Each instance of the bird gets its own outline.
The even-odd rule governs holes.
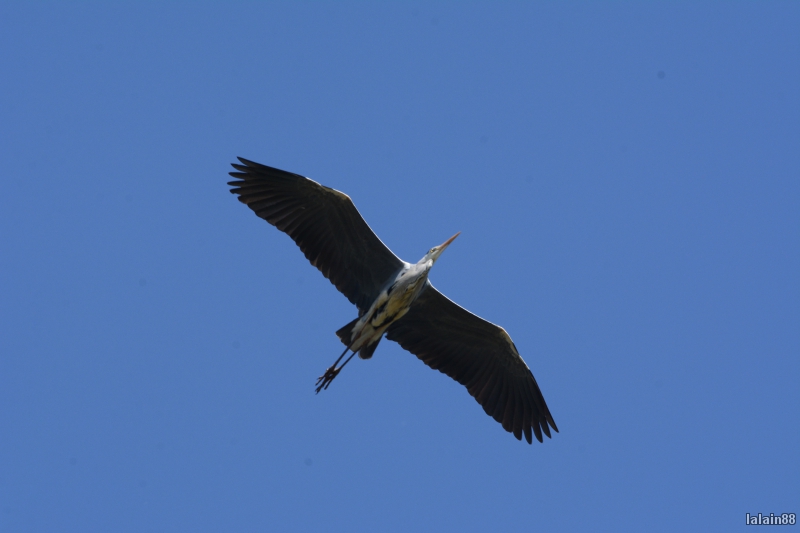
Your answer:
[[[551,439],[550,427],[557,433],[557,427],[534,377],[506,330],[466,310],[435,289],[428,278],[431,268],[461,232],[433,247],[415,264],[402,261],[375,234],[360,214],[349,196],[303,176],[240,158],[231,171],[230,191],[257,215],[293,239],[305,256],[358,310],[358,316],[335,333],[346,348],[336,361],[316,380],[316,393],[326,389],[356,353],[362,359],[371,359],[383,335],[415,355],[429,367],[440,371],[464,386],[489,415],[518,440],[523,436],[530,445],[533,434],[540,443],[544,435]],[[343,364],[339,364],[348,352],[352,352]]]

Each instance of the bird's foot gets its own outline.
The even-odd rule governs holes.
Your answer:
[[[342,367],[336,368],[335,365],[328,368],[324,374],[318,378],[316,385],[316,393],[318,393],[322,390],[327,389],[332,381],[338,374],[341,370],[344,365]]]

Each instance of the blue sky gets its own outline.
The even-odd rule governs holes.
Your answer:
[[[642,531],[734,531],[744,527],[745,513],[800,512],[800,96],[800,5],[791,2],[671,3],[302,3],[84,4],[4,3],[0,8],[0,161],[4,191],[0,198],[0,527],[4,531]],[[434,285],[460,304],[507,329],[540,384],[561,433],[532,446],[518,442],[483,412],[463,387],[386,341],[370,361],[354,361],[323,394],[314,395],[314,382],[341,351],[334,331],[355,317],[355,309],[306,261],[294,244],[227,193],[227,171],[237,155],[299,173],[349,194],[377,234],[401,257],[412,262],[457,231],[463,232],[431,271]]]

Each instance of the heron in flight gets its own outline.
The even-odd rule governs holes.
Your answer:
[[[550,437],[550,429],[558,430],[534,377],[505,330],[465,310],[434,288],[428,279],[430,269],[459,234],[432,248],[417,263],[408,263],[397,257],[375,234],[361,216],[349,196],[302,176],[239,158],[240,164],[233,164],[231,192],[259,216],[291,237],[309,260],[358,308],[358,317],[336,332],[346,350],[317,381],[316,393],[326,388],[356,353],[363,359],[371,358],[383,335],[415,355],[431,368],[436,369],[464,385],[486,412],[519,440],[524,436],[532,444],[532,432],[540,443],[544,434]],[[339,364],[348,352],[352,352],[343,364]]]

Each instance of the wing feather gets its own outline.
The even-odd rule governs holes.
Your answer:
[[[319,269],[362,313],[366,311],[390,278],[403,267],[404,263],[383,244],[363,219],[350,198],[341,192],[321,185],[305,177],[239,158],[240,164],[232,164],[236,171],[229,173],[236,180],[229,182],[232,192],[259,216],[291,237],[311,263]]]
[[[414,354],[427,365],[444,373],[463,385],[489,415],[521,441],[523,433],[528,443],[532,442],[532,432],[541,443],[543,431],[550,438],[550,427],[557,432],[558,430],[534,377],[504,329],[473,314],[454,303],[438,291],[428,282],[424,290],[413,304],[406,315],[388,328],[386,336]]]

